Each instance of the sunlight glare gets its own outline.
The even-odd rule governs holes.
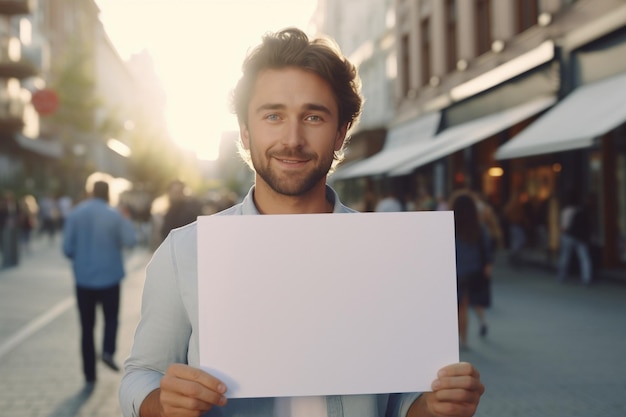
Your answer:
[[[170,135],[182,148],[195,152],[199,159],[217,159],[222,132],[238,129],[235,116],[230,112],[230,93],[239,78],[241,64],[248,50],[259,43],[263,34],[290,26],[298,27],[310,33],[309,23],[317,4],[317,0],[268,0],[261,2],[253,0],[208,1],[204,0],[96,0],[101,12],[101,18],[109,36],[123,59],[127,59],[131,54],[145,49],[150,53],[167,98],[166,118]]]

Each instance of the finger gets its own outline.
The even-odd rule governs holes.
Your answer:
[[[193,410],[207,411],[214,405],[224,406],[227,401],[223,394],[226,390],[226,387],[214,377],[201,370],[185,365],[178,364],[168,367],[166,373],[160,383],[161,391],[160,396],[160,400],[163,406]]]
[[[220,394],[224,394],[227,390],[226,386],[222,381],[210,374],[200,369],[182,364],[173,364],[168,367],[166,374],[170,374],[178,378],[186,380],[194,381],[203,386],[211,390]]]
[[[432,392],[437,402],[441,402],[466,403],[478,403],[481,395],[478,390],[468,390],[460,388],[455,389],[448,389]]]
[[[195,381],[184,379],[171,375],[165,375],[161,380],[160,386],[161,388],[161,401],[173,406],[194,409],[200,409],[207,410],[212,405],[219,405],[221,406],[226,404],[226,399],[221,393],[214,391]]]
[[[438,377],[440,378],[448,376],[454,376],[469,375],[478,379],[480,379],[480,374],[478,370],[474,366],[467,362],[460,362],[454,364],[448,365],[440,369],[438,373]]]
[[[214,405],[200,400],[196,398],[181,395],[164,390],[161,390],[160,395],[160,400],[164,414],[162,415],[171,416],[199,416],[210,410]]]
[[[479,396],[483,394],[485,389],[481,381],[471,376],[457,376],[453,377],[445,377],[434,380],[431,386],[433,392],[438,392],[448,390],[454,390],[458,389],[472,392],[476,392]]]

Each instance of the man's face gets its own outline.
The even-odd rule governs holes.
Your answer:
[[[332,165],[334,152],[342,148],[347,126],[339,126],[337,103],[330,87],[325,81],[314,73],[291,67],[290,68],[265,70],[259,74],[248,107],[249,112],[247,126],[241,126],[241,136],[244,147],[250,150],[251,159],[257,175],[257,186],[260,180],[277,193],[290,196],[301,196],[317,186],[324,186],[327,173]]]

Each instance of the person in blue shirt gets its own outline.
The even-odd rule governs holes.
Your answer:
[[[125,417],[203,416],[238,417],[467,417],[474,415],[484,388],[478,371],[469,363],[456,363],[441,368],[432,385],[432,392],[419,393],[343,395],[269,398],[227,398],[228,388],[224,382],[199,367],[198,271],[197,222],[171,231],[154,255],[147,268],[141,315],[130,356],[124,363],[125,372],[119,391],[121,409]],[[243,75],[234,91],[233,102],[240,126],[240,154],[255,173],[255,183],[242,202],[218,214],[231,216],[324,213],[341,215],[355,212],[340,202],[336,193],[326,183],[327,175],[342,159],[347,134],[360,115],[361,106],[360,83],[355,67],[343,57],[334,43],[325,39],[310,40],[301,30],[290,28],[264,37],[262,44],[251,52],[244,62]],[[242,241],[241,261],[245,263],[247,252],[256,250]],[[293,230],[294,244],[308,238]],[[310,252],[310,262],[327,262]],[[253,279],[260,279],[273,271],[260,271]],[[393,343],[401,343],[406,335],[398,334]],[[280,268],[280,254],[277,254],[276,268]],[[216,271],[226,278],[229,271]]]
[[[64,224],[62,249],[65,256],[71,260],[75,281],[75,290],[82,332],[81,343],[84,375],[88,384],[96,381],[96,357],[94,339],[94,327],[97,304],[101,304],[104,316],[104,333],[102,355],[103,362],[113,370],[118,371],[118,367],[114,360],[117,333],[120,295],[120,283],[125,276],[123,256],[123,248],[136,245],[136,237],[134,228],[127,216],[109,205],[109,187],[106,181],[96,181],[93,186],[92,197],[80,203],[71,211]]]

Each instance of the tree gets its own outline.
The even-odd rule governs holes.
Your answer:
[[[49,126],[53,133],[60,137],[64,148],[64,152],[59,164],[64,187],[72,194],[80,194],[88,174],[94,170],[95,166],[88,153],[91,144],[95,139],[98,128],[95,123],[95,112],[101,103],[95,93],[96,82],[93,67],[93,54],[87,42],[76,40],[67,48],[65,53],[53,62],[52,75],[50,86],[59,95],[59,108],[48,120]]]

